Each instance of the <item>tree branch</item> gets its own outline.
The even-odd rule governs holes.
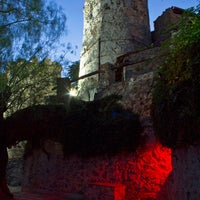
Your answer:
[[[1,26],[0,29],[2,29],[6,27],[11,26],[15,24],[20,23],[31,21],[31,18],[26,19],[18,20],[17,20],[7,24]]]

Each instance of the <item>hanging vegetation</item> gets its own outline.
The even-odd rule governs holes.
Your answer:
[[[197,143],[200,139],[200,15],[199,10],[193,10],[186,11],[181,20],[179,30],[170,40],[165,47],[165,51],[169,52],[164,64],[159,68],[155,77],[153,92],[153,97],[152,116],[153,118],[155,131],[162,144],[169,147],[174,148],[184,145],[193,144]]]
[[[134,152],[140,143],[141,141],[141,133],[142,129],[138,115],[126,110],[118,103],[119,97],[117,96],[111,96],[91,102],[86,102],[69,97],[67,105],[41,105],[29,107],[20,111],[18,111],[10,117],[7,118],[4,122],[4,128],[3,132],[8,136],[8,140],[12,143],[15,141],[28,140],[29,144],[29,150],[34,148],[41,147],[42,142],[49,139],[62,143],[65,155],[78,155],[84,157],[102,155],[112,155],[121,152]]]

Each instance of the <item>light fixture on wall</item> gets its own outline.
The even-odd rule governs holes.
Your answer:
[[[78,91],[74,88],[71,88],[69,92],[69,95],[72,96],[77,96],[78,95]]]

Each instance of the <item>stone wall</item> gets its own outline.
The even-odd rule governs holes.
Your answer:
[[[131,153],[127,154],[123,153],[110,157],[106,156],[100,157],[95,157],[87,159],[82,159],[75,156],[65,157],[62,152],[62,145],[50,141],[46,141],[45,148],[50,155],[49,161],[47,155],[41,150],[37,150],[25,160],[25,174],[23,184],[23,191],[62,193],[66,195],[73,193],[77,193],[83,196],[88,200],[104,199],[109,200],[137,200],[141,199],[174,200],[199,200],[200,175],[199,171],[200,167],[200,146],[191,146],[174,150],[172,151],[161,146],[155,138],[150,117],[151,93],[151,87],[153,79],[153,72],[149,72],[137,76],[127,82],[116,83],[106,89],[106,94],[110,94],[114,91],[124,95],[121,103],[128,108],[132,108],[133,111],[141,114],[141,119],[144,129],[143,135],[145,139],[143,144],[139,147],[136,153]]]
[[[139,48],[143,48],[149,45],[151,40],[150,39],[149,16],[148,17],[147,0],[138,1],[128,0],[119,0],[115,1],[109,0],[98,1],[90,0],[86,0],[84,8],[84,26],[82,50],[80,71],[80,75],[97,70],[99,63],[99,55],[101,64],[103,64],[107,62],[114,63],[117,56],[121,55],[130,51],[136,50]]]
[[[149,19],[148,12],[147,1],[121,0],[117,1],[105,0],[100,2],[96,1],[89,0],[85,1],[84,16],[84,26],[82,50],[80,64],[80,76],[88,74],[92,72],[99,71],[100,74],[102,69],[109,70],[110,63],[115,66],[120,64],[121,69],[123,64],[127,65],[125,74],[126,80],[131,78],[138,73],[143,73],[156,68],[160,63],[159,59],[155,59],[157,48],[152,48],[150,51],[150,45],[159,46],[173,35],[173,33],[177,31],[178,27],[177,23],[181,16],[184,10],[176,7],[172,7],[165,10],[162,15],[157,18],[154,23],[155,30],[152,32],[150,37]],[[102,82],[103,75],[99,74],[79,81],[79,96],[85,100],[93,100],[94,96],[94,93],[98,92],[99,82]],[[153,61],[149,67],[143,64],[144,60],[146,63],[148,59],[149,62]],[[119,63],[124,56],[126,63]],[[133,63],[137,62],[136,67],[133,73]],[[143,59],[137,60],[142,55]],[[111,79],[104,79],[105,82]],[[130,71],[127,67],[130,66]]]
[[[173,169],[165,183],[165,185],[161,191],[158,199],[161,200],[199,200],[200,198],[200,189],[199,191],[200,185],[200,158],[200,146],[196,145],[198,146],[189,146],[177,149],[172,151],[172,167]]]
[[[9,160],[7,168],[7,182],[9,186],[14,187],[21,187],[22,183],[23,183],[24,171],[24,161],[23,157],[19,157],[21,158],[14,158]]]
[[[150,114],[152,95],[152,87],[155,69],[161,65],[163,61],[164,57],[162,57],[161,50],[160,48],[151,48],[135,52],[131,52],[122,56],[118,57],[115,66],[117,67],[113,70],[109,70],[110,76],[114,76],[119,68],[122,68],[121,74],[122,76],[121,81],[117,81],[112,77],[113,82],[107,81],[106,82],[105,77],[102,77],[99,82],[98,92],[95,98],[101,98],[102,96],[106,96],[112,94],[117,94],[123,96],[122,103],[125,108],[129,108],[134,112],[139,114],[142,119],[148,119],[151,117]],[[103,73],[102,76],[105,76]]]
[[[7,168],[7,181],[8,185],[12,187],[16,187],[21,186],[23,182],[24,172],[24,151],[26,143],[27,142],[23,142],[25,141],[21,142],[17,145],[11,148],[7,149],[8,153],[9,160]]]
[[[162,15],[157,18],[154,22],[154,30],[152,36],[153,34],[153,43],[157,46],[161,45],[161,43],[172,36],[178,29],[178,21],[180,20],[182,13],[183,15],[184,10],[180,8],[174,7],[173,7],[166,9],[162,14]]]
[[[40,150],[35,151],[25,162],[25,173],[23,185],[23,191],[31,190],[37,192],[46,191],[54,193],[62,193],[67,194],[75,192],[82,195],[88,200],[102,199],[111,200],[137,200],[141,199],[174,200],[199,200],[200,196],[199,190],[200,184],[200,175],[199,171],[200,167],[200,146],[191,146],[180,149],[170,150],[161,146],[157,141],[154,134],[150,113],[151,112],[152,86],[154,73],[154,69],[162,63],[162,57],[157,56],[157,52],[161,52],[159,48],[155,48],[131,53],[118,57],[117,66],[123,68],[122,81],[118,82],[113,81],[102,81],[99,85],[97,97],[101,97],[115,93],[123,96],[121,102],[125,108],[128,108],[135,112],[140,114],[140,118],[144,128],[143,136],[145,138],[142,145],[138,149],[136,153],[125,154],[123,153],[110,157],[95,157],[88,159],[83,159],[73,156],[65,158],[62,152],[62,148],[59,144],[47,141],[44,148],[50,153],[50,159],[48,160],[46,155]],[[107,75],[112,77],[116,70],[112,70],[113,65],[108,64],[111,70]]]
[[[37,150],[25,160],[25,173],[23,186],[23,190],[26,191],[44,192],[61,193],[67,194],[72,193],[78,193],[84,195],[86,200],[99,200],[103,199],[110,200],[121,200],[156,199],[159,192],[162,189],[171,170],[171,150],[163,147],[157,142],[153,132],[152,123],[150,119],[151,91],[151,87],[153,79],[153,72],[151,71],[136,76],[128,81],[118,82],[105,87],[107,89],[101,91],[102,95],[108,95],[114,93],[123,94],[123,98],[121,102],[124,106],[141,115],[141,119],[144,129],[143,133],[144,140],[142,145],[138,148],[136,153],[123,153],[113,156],[92,157],[92,158],[85,159],[72,156],[65,158],[62,152],[62,148],[60,144],[49,141],[46,142],[45,147],[46,151],[51,155],[49,160],[42,150]],[[141,53],[141,59],[143,54],[145,53]]]
[[[141,119],[148,120],[150,119],[150,113],[152,96],[151,89],[152,91],[153,76],[153,72],[149,72],[135,77],[126,82],[120,82],[112,84],[111,86],[106,88],[106,91],[102,91],[97,95],[100,96],[105,95],[105,96],[113,94],[122,95],[123,95],[122,103],[124,107],[133,111],[134,112],[139,114]]]
[[[83,37],[82,50],[80,62],[80,76],[99,70],[100,65],[102,65],[108,62],[114,64],[117,56],[119,56],[131,51],[133,51],[149,46],[151,42],[150,28],[149,23],[149,18],[147,4],[147,0],[134,1],[136,0],[119,0],[115,1],[111,0],[86,0],[84,8],[84,26]],[[94,85],[89,79],[79,81],[79,85],[82,98],[84,98],[84,92],[82,92],[82,87],[85,87],[85,85]],[[98,80],[98,76],[93,78]]]
[[[87,159],[82,159],[75,156],[72,156],[68,158],[64,158],[62,152],[55,146],[59,146],[49,141],[46,144],[46,149],[50,154],[50,159],[48,160],[45,154],[40,151],[35,151],[33,155],[28,158],[25,163],[25,176],[23,188],[23,191],[41,192],[64,193],[62,194],[75,193],[84,194],[87,200],[116,199],[121,195],[121,199],[127,200],[140,199],[156,199],[157,194],[164,183],[171,169],[171,154],[170,150],[164,148],[159,145],[148,145],[141,149],[138,149],[137,153],[124,154],[120,154],[110,157],[106,156],[100,157],[95,157]],[[124,187],[124,191],[116,196],[114,194],[114,189],[123,190]],[[101,191],[104,191],[102,195]]]
[[[198,146],[190,146],[186,147],[174,150],[172,155],[173,171],[173,177],[174,179],[172,191],[171,195],[169,199],[174,200],[178,199],[185,200],[191,199],[194,200],[198,200],[200,197],[200,189],[199,191],[200,185],[200,147]]]

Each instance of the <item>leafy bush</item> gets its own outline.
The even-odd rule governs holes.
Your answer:
[[[181,20],[179,30],[170,40],[165,47],[165,50],[168,54],[164,63],[157,71],[155,78],[153,92],[153,97],[152,116],[153,118],[155,131],[162,144],[172,148],[174,148],[182,145],[193,144],[200,139],[200,14],[198,9],[191,9],[186,11]]]
[[[117,103],[112,101],[98,100],[99,101],[89,102],[84,111],[75,113],[71,116],[70,129],[74,131],[64,135],[64,152],[67,154],[76,154],[83,157],[93,156],[100,155],[112,155],[123,151],[128,152],[134,152],[139,145],[141,141],[141,134],[142,128],[139,120],[139,116],[127,110],[125,110]]]
[[[91,102],[86,102],[72,98],[68,99],[68,104],[64,105],[41,105],[29,107],[17,112],[5,120],[2,131],[7,137],[8,141],[13,144],[16,141],[28,140],[27,154],[32,152],[30,151],[36,148],[40,148],[45,140],[50,139],[61,143],[63,146],[64,153],[69,156],[74,154],[83,157],[106,155],[112,155],[121,152],[134,152],[141,142],[141,133],[142,129],[138,115],[122,108],[122,106],[118,103],[119,97],[117,96],[111,96]]]

